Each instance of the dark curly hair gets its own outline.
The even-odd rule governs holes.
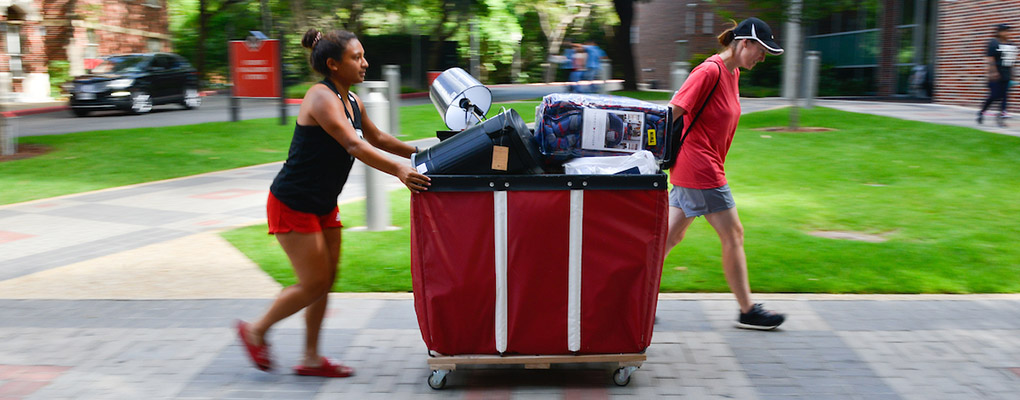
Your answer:
[[[329,71],[326,62],[330,57],[338,61],[341,60],[349,42],[358,38],[353,33],[343,30],[334,30],[327,33],[323,33],[313,28],[305,33],[301,41],[302,46],[310,50],[309,62],[311,67],[317,72],[325,77],[329,77]]]

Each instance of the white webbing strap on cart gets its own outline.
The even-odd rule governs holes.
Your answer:
[[[568,296],[567,335],[569,351],[579,351],[581,339],[580,312],[581,284],[582,238],[583,204],[583,190],[570,190],[569,233],[568,280]]]
[[[579,351],[581,340],[581,283],[583,200],[584,202],[583,190],[570,190],[569,228],[567,338],[568,351]],[[495,340],[496,350],[501,353],[506,352],[508,339],[508,296],[507,281],[508,259],[508,204],[506,191],[494,191],[494,239],[495,269]]]
[[[507,191],[494,191],[494,210],[495,282],[496,286],[495,307],[495,338],[496,350],[500,353],[506,352],[508,335],[507,328],[508,313],[507,274],[508,253],[507,202]]]

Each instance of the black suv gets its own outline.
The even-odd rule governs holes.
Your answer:
[[[85,116],[90,112],[96,110],[121,109],[137,114],[147,113],[156,105],[172,103],[180,104],[189,109],[199,107],[201,100],[198,89],[198,78],[196,70],[180,55],[166,53],[148,53],[144,54],[128,54],[108,56],[88,74],[77,77],[72,81],[68,88],[71,94],[70,105],[72,112],[77,116]]]

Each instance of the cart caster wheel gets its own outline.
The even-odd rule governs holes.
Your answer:
[[[638,367],[627,366],[629,367],[622,367],[616,370],[613,376],[614,383],[618,386],[627,386],[630,381],[632,372],[634,372]]]
[[[440,390],[444,388],[447,382],[446,376],[449,371],[441,370],[434,370],[431,376],[429,376],[427,380],[429,387],[435,390]]]

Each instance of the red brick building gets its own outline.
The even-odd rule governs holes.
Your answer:
[[[987,93],[985,74],[986,69],[980,56],[984,54],[988,40],[992,38],[995,25],[1002,23],[1007,23],[1014,27],[1009,36],[1014,43],[1020,42],[1020,0],[971,0],[965,1],[939,0],[939,11],[937,59],[935,70],[935,102],[973,107],[980,107]],[[1010,112],[1020,113],[1020,90],[1014,87],[1009,93]],[[1020,65],[1013,67],[1014,81],[1020,80]]]
[[[0,100],[29,102],[46,100],[50,98],[49,61],[69,61],[71,76],[82,74],[98,62],[98,58],[110,54],[136,52],[171,51],[166,0],[0,0],[0,96],[7,97]]]
[[[648,2],[635,2],[635,14],[632,36],[638,82],[648,83],[657,88],[666,89],[670,84],[670,63],[674,61],[686,61],[695,54],[713,54],[720,48],[716,36],[730,25],[729,20],[717,14],[717,5],[704,0],[653,0]],[[746,1],[730,0],[725,7],[730,10],[743,10],[748,8]],[[771,23],[771,27],[776,31],[778,38],[779,23]]]
[[[756,16],[766,19],[780,43],[784,43],[783,21],[772,20],[770,16],[780,14],[775,10],[763,10],[755,7],[755,0],[653,0],[645,2],[635,2],[634,32],[637,38],[633,40],[639,82],[648,83],[661,89],[670,88],[670,63],[674,61],[688,61],[692,56],[700,54],[705,55],[717,53],[721,49],[716,36],[724,30],[733,26],[732,17],[738,22],[744,18]]]

